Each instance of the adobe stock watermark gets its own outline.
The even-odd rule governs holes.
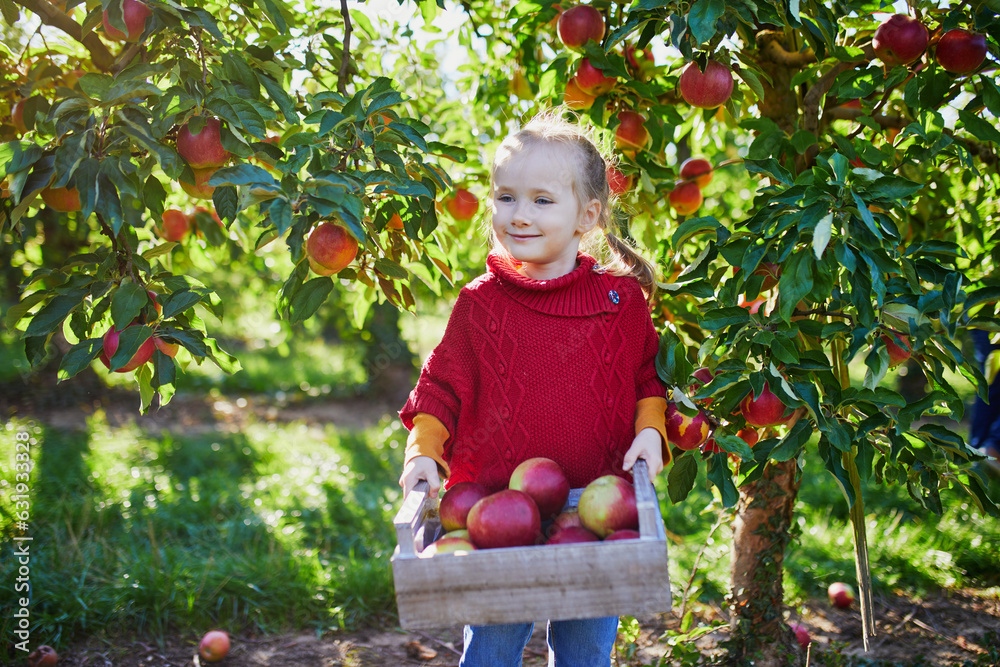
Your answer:
[[[10,487],[13,512],[12,541],[13,561],[16,565],[12,587],[14,594],[12,621],[12,631],[18,640],[13,643],[17,650],[29,653],[31,619],[30,612],[31,590],[31,553],[30,546],[33,539],[30,533],[31,503],[31,473],[34,465],[32,448],[35,442],[31,434],[33,423],[16,425],[8,423],[4,431],[13,452],[13,483]]]

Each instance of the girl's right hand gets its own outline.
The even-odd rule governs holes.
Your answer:
[[[433,458],[426,456],[416,456],[405,464],[399,483],[403,490],[405,498],[420,480],[426,480],[429,486],[429,496],[437,497],[441,484],[437,463]]]

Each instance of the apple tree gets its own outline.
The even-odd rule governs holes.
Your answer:
[[[813,474],[834,475],[850,507],[866,641],[873,631],[863,491],[870,484],[900,485],[926,510],[940,513],[944,504],[969,496],[982,512],[998,512],[974,466],[983,457],[946,423],[964,415],[959,380],[985,396],[985,380],[963,341],[969,328],[997,331],[998,196],[1000,8],[995,2],[915,2],[894,7],[860,0],[837,3],[725,2],[719,0],[562,3],[518,2],[505,12],[468,4],[463,39],[486,42],[467,81],[486,117],[528,115],[547,105],[563,103],[604,136],[618,159],[620,231],[657,255],[665,276],[653,312],[663,326],[658,368],[681,412],[704,415],[712,425],[712,439],[696,450],[677,447],[667,486],[672,501],[683,501],[697,480],[698,457],[706,457],[708,481],[735,515],[731,594],[733,664],[789,665],[801,658],[794,636],[782,620],[782,565],[799,486]],[[901,368],[924,379],[927,390],[914,400],[894,383]]]
[[[0,161],[4,186],[0,210],[6,285],[15,286],[17,302],[5,311],[6,328],[22,333],[28,360],[38,366],[60,342],[59,378],[67,380],[97,360],[110,370],[135,373],[143,408],[168,402],[176,388],[178,363],[211,361],[228,371],[239,369],[239,361],[219,345],[204,316],[223,317],[225,308],[216,288],[195,271],[174,271],[196,250],[220,265],[250,264],[265,256],[289,267],[274,290],[279,312],[291,325],[311,318],[326,301],[336,303],[359,328],[377,302],[413,309],[415,284],[434,293],[448,288],[456,255],[439,224],[438,206],[454,188],[447,169],[466,160],[464,148],[442,142],[434,122],[408,106],[408,95],[389,78],[358,67],[376,51],[377,32],[363,10],[312,2],[193,3],[118,1],[90,2],[29,0],[0,4],[7,25],[38,25],[17,48],[0,47],[4,67]]]

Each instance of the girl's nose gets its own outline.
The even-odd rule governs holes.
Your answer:
[[[518,203],[514,209],[512,217],[512,224],[519,226],[524,226],[530,223],[529,222],[525,214],[525,210],[522,204]]]

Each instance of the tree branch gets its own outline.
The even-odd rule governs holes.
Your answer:
[[[781,41],[784,37],[784,33],[776,31],[762,31],[756,35],[758,47],[761,53],[770,61],[784,65],[790,68],[801,68],[817,61],[814,51],[810,48],[796,52],[787,51]]]
[[[101,71],[107,71],[111,69],[116,59],[108,50],[96,32],[90,32],[84,38],[81,26],[66,14],[58,9],[46,0],[16,0],[22,7],[37,15],[43,23],[63,31],[73,39],[85,46],[90,53],[93,64]]]
[[[841,62],[824,74],[807,92],[803,100],[803,129],[818,135],[819,122],[820,102],[833,85],[838,75],[867,62],[874,58],[874,51],[870,45],[865,47],[864,58],[855,61]]]
[[[342,95],[346,95],[347,91],[347,82],[350,60],[350,41],[353,29],[347,5],[347,0],[341,0],[341,14],[345,23],[345,28],[342,57],[340,69],[338,77],[338,90]]]

